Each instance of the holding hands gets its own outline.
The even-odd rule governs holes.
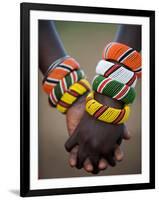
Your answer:
[[[68,111],[66,115],[67,124],[69,133],[71,137],[68,140],[65,145],[66,149],[70,152],[69,162],[72,167],[76,166],[79,169],[83,167],[88,172],[97,173],[101,170],[107,169],[108,165],[115,167],[116,161],[121,161],[123,158],[123,153],[120,147],[120,145],[123,138],[127,140],[131,138],[124,124],[120,125],[106,124],[102,122],[91,117],[85,110],[85,98],[82,97]],[[100,98],[104,101],[111,102],[115,105],[116,102],[112,102],[112,100],[108,98],[102,96],[98,96],[98,93],[97,95],[99,100]]]
[[[103,56],[104,59],[99,62],[96,68],[96,73],[98,74],[94,79],[92,83],[92,87],[95,92],[89,92],[91,88],[88,82],[85,78],[84,72],[80,68],[78,63],[72,58],[68,56],[58,61],[51,66],[43,82],[43,88],[49,95],[49,101],[52,106],[57,108],[61,112],[66,114],[66,118],[68,130],[70,136],[65,145],[66,150],[71,153],[70,154],[69,162],[71,166],[75,166],[79,169],[84,167],[86,171],[97,174],[101,170],[105,169],[108,165],[115,166],[117,161],[123,160],[123,152],[121,151],[120,146],[122,139],[129,139],[130,137],[128,131],[123,123],[129,119],[130,109],[129,104],[133,102],[136,94],[134,88],[137,80],[137,76],[139,76],[140,61],[141,59],[139,53],[123,44],[117,43],[111,43],[104,49]],[[124,67],[125,63],[130,66]],[[132,66],[133,66],[131,70],[127,68]],[[138,74],[135,73],[137,69]]]
[[[139,50],[141,49],[140,42],[141,29],[134,25],[133,29],[128,25],[121,26],[117,35],[117,41],[123,42],[124,44],[113,42],[108,44],[105,48],[102,55],[102,60],[99,61],[96,67],[96,75],[93,80],[92,85],[93,93],[91,92],[91,87],[89,83],[86,79],[83,71],[76,60],[68,56],[60,39],[53,21],[41,21],[39,28],[39,39],[40,43],[39,48],[39,66],[43,74],[45,74],[42,86],[44,90],[48,95],[49,102],[52,107],[56,107],[61,113],[66,114],[66,121],[69,137],[65,144],[65,148],[69,153],[69,162],[70,166],[75,167],[79,169],[83,168],[88,172],[97,173],[101,170],[105,169],[109,166],[115,166],[117,161],[121,161],[123,158],[123,153],[120,146],[123,139],[126,140],[130,139],[130,135],[124,123],[128,120],[130,112],[129,104],[133,103],[136,93],[134,88],[137,82],[137,78],[141,77],[141,55],[134,49],[126,45],[127,43]],[[128,39],[127,35],[131,35],[130,39]],[[49,64],[54,60],[53,64]]]

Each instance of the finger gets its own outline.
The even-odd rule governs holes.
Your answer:
[[[94,174],[98,174],[99,172],[99,167],[98,169],[99,161],[99,156],[95,155],[91,156],[90,155],[90,160],[93,166],[93,170],[92,173]]]
[[[114,153],[115,159],[116,160],[118,161],[122,161],[124,156],[124,154],[120,147],[121,146],[117,146]]]
[[[128,140],[131,138],[131,135],[126,126],[125,126],[124,130],[123,139]]]
[[[93,167],[89,158],[87,158],[84,163],[84,169],[88,172],[92,172],[93,171]]]
[[[75,167],[76,165],[77,159],[78,145],[74,147],[71,151],[69,157],[69,163],[71,167]]]
[[[113,168],[116,164],[116,163],[112,155],[108,155],[106,158],[110,166],[111,165]]]
[[[99,162],[98,168],[101,170],[103,170],[107,168],[108,167],[108,163],[107,162],[103,157]]]
[[[73,135],[69,137],[70,138],[66,141],[65,145],[65,149],[69,152],[70,152],[72,148],[76,145],[77,145],[77,133],[74,133]]]
[[[77,156],[77,162],[76,166],[79,170],[80,169],[83,167],[83,164],[87,157],[86,150],[85,152],[84,147],[82,144],[80,147],[79,145],[79,150]]]

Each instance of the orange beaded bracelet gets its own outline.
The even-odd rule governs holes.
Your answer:
[[[45,77],[43,81],[43,89],[48,95],[52,90],[59,82],[63,78],[68,74],[73,71],[79,69],[80,67],[77,61],[74,59],[70,57],[66,57],[63,61],[57,63],[56,61],[55,65],[55,67],[53,63],[52,65],[49,69],[49,71]]]
[[[136,72],[136,74],[139,78],[141,75],[141,57],[140,53],[135,50],[132,48],[124,44],[119,43],[115,42],[111,42],[113,43],[109,43],[105,48],[102,55],[103,59],[110,61],[114,61],[122,64],[130,69],[135,72]]]

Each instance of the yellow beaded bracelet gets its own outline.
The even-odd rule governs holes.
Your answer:
[[[130,113],[130,107],[127,105],[125,105],[123,109],[118,109],[110,107],[106,105],[103,105],[94,99],[94,92],[90,92],[87,97],[86,100],[86,110],[89,114],[97,119],[107,123],[117,124],[121,124],[127,121]]]
[[[68,92],[65,92],[58,103],[56,107],[57,109],[58,110],[63,113],[66,113],[68,109],[79,97],[80,96],[84,95],[87,91],[90,91],[91,87],[89,83],[86,79],[81,79],[80,81],[75,83],[71,86],[68,88],[70,89],[66,91]]]

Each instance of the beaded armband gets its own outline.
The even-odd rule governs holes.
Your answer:
[[[61,79],[65,77],[65,76],[71,72],[80,68],[80,67],[77,61],[74,59],[68,56],[65,57],[60,59],[53,63],[49,68],[43,80],[43,89],[48,95],[54,87],[58,84]]]
[[[120,63],[129,68],[133,71],[136,72],[137,76],[140,76],[141,74],[141,57],[140,53],[135,50],[132,48],[124,44],[119,43],[115,42],[111,42],[113,43],[109,43],[105,48],[103,52],[103,56],[102,56],[104,60],[113,61]]]
[[[56,105],[63,95],[69,88],[72,85],[76,82],[77,82],[85,77],[83,70],[76,70],[70,73],[59,81],[59,82],[51,91],[49,95],[49,100],[50,104],[54,107],[56,107]]]
[[[136,73],[124,67],[120,64],[116,64],[105,60],[100,60],[97,65],[96,68],[96,74],[104,76],[105,78],[109,77],[112,78],[112,79],[127,85],[133,87],[135,87],[137,80],[137,78]]]
[[[92,93],[89,93],[86,99],[86,111],[92,116],[97,119],[107,123],[117,124],[121,124],[127,121],[130,113],[130,107],[127,105],[125,105],[123,109],[118,109],[110,107],[106,105],[103,105],[94,99],[94,92],[90,92]]]
[[[91,87],[89,83],[86,79],[81,79],[79,82],[75,83],[71,86],[70,87],[67,91],[67,93],[66,91],[58,102],[57,105],[56,109],[63,113],[66,113],[68,109],[79,97],[83,95],[87,92],[91,90]]]
[[[97,92],[115,99],[118,100],[119,100],[126,104],[129,104],[133,102],[135,98],[136,94],[135,89],[131,87],[122,83],[112,79],[108,77],[109,78],[106,78],[100,75],[97,75],[93,80],[92,85],[92,89]]]

